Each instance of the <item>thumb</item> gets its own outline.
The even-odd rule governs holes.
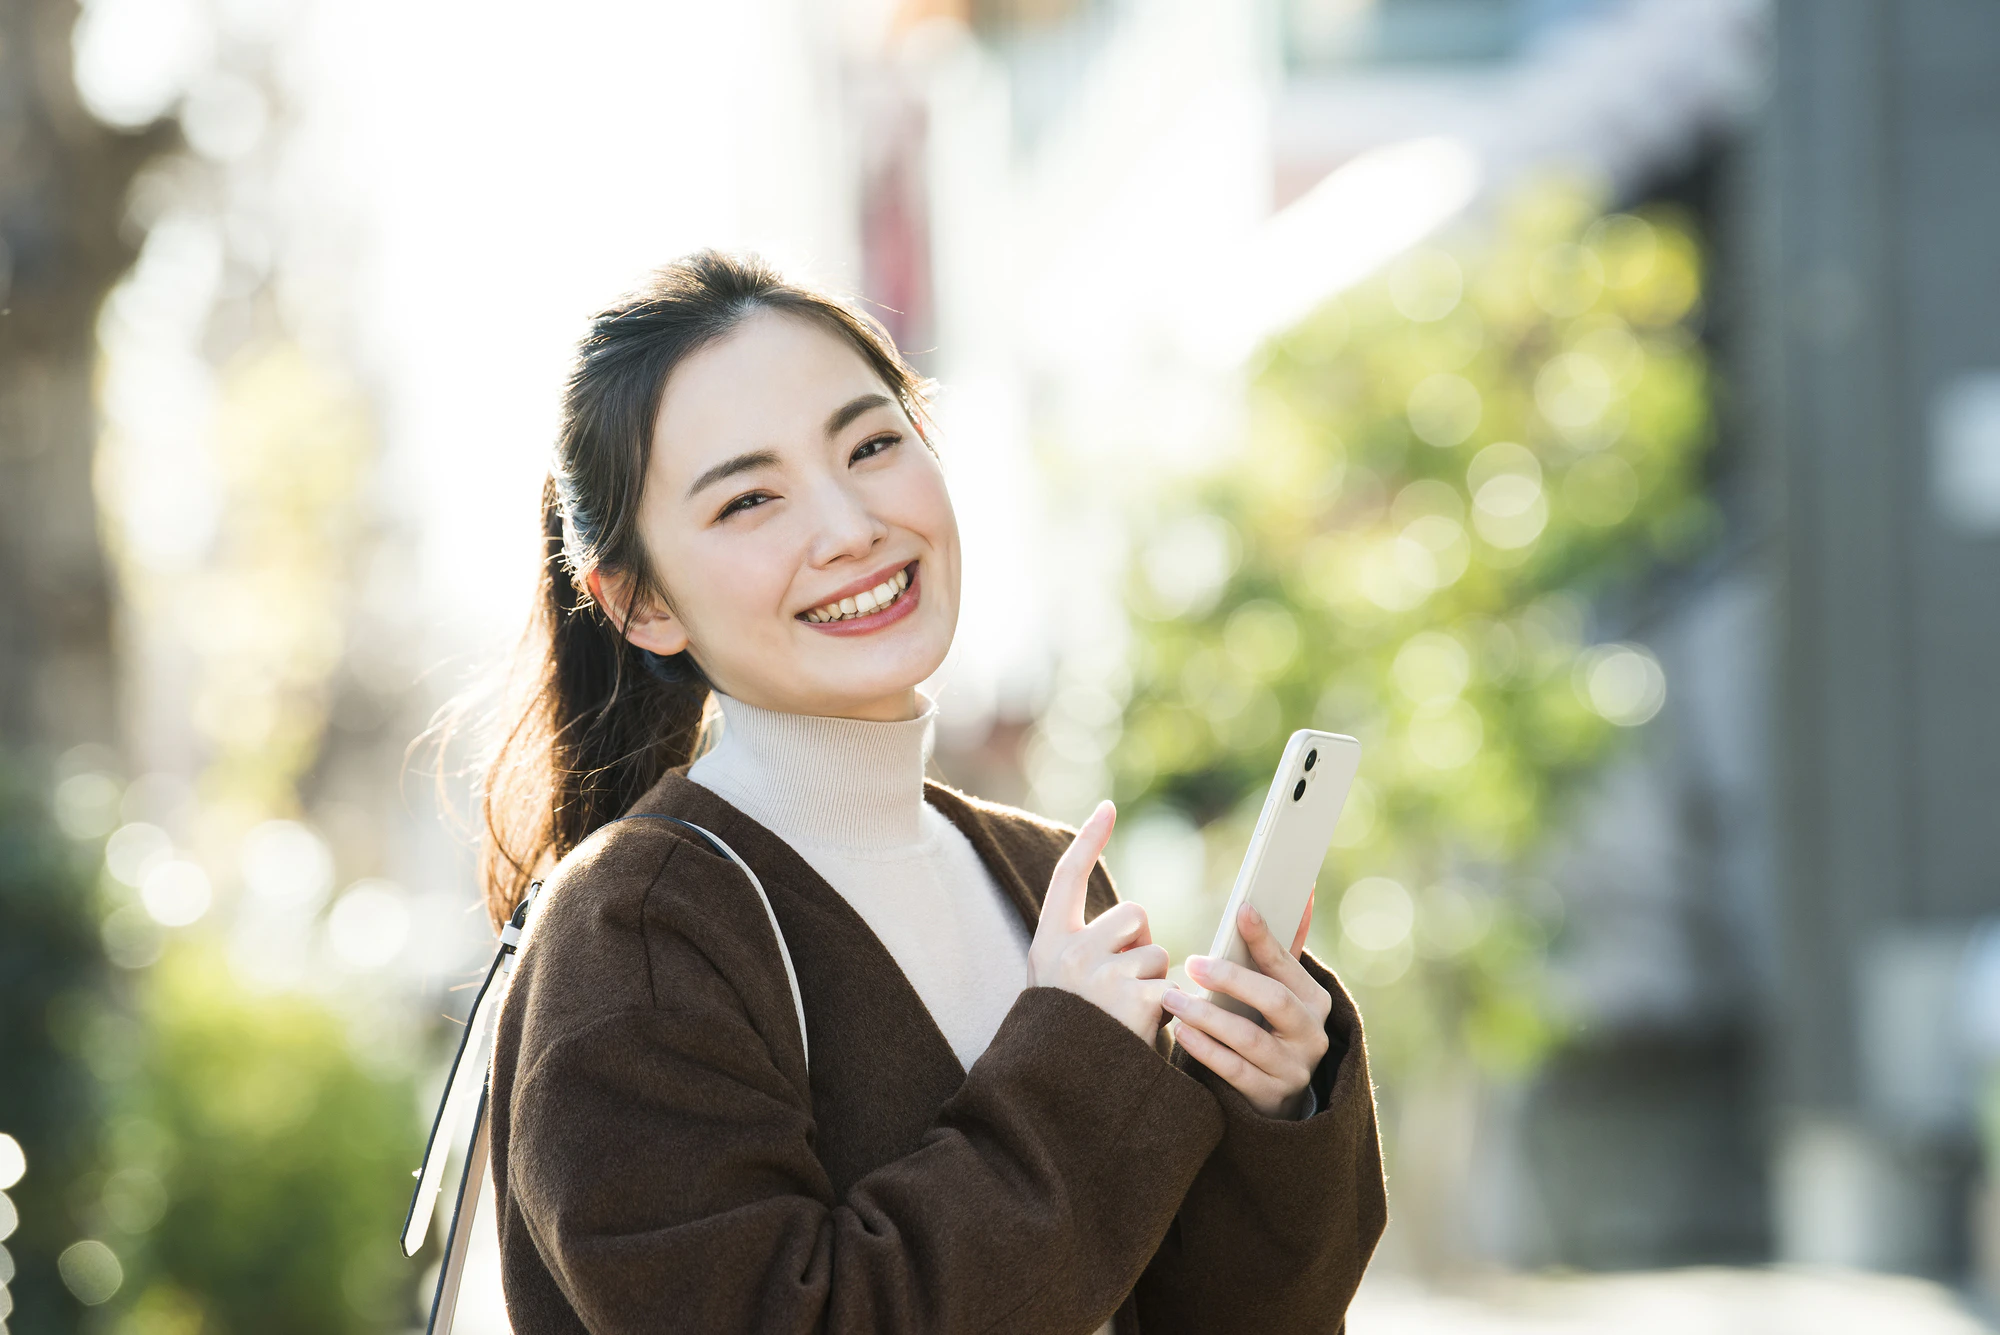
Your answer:
[[[1083,824],[1056,864],[1042,907],[1040,923],[1053,925],[1063,932],[1079,932],[1084,926],[1085,895],[1089,876],[1104,848],[1115,820],[1115,805],[1106,798]]]

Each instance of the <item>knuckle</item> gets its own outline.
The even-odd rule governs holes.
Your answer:
[[[1132,931],[1143,921],[1143,911],[1130,901],[1124,901],[1105,911],[1103,916],[1112,930],[1121,933]]]

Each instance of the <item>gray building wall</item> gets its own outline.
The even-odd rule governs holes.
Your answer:
[[[1781,0],[1776,10],[1775,79],[1755,143],[1756,331],[1744,380],[1753,428],[1770,470],[1780,592],[1777,701],[1781,871],[1780,984],[1768,1033],[1775,1110],[1776,1222],[1782,1256],[1959,1274],[1967,1263],[1973,1168],[1970,1116],[1927,1115],[1908,1087],[1952,1080],[1910,1054],[1935,1053],[1932,1067],[1959,1059],[1941,1033],[1959,1023],[1951,980],[1971,924],[2000,907],[2000,525],[1951,518],[1974,471],[1941,489],[1937,409],[1973,375],[2000,371],[2000,5],[1987,0]],[[1959,455],[2000,448],[1961,439]]]

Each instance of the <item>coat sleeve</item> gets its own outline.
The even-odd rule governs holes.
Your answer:
[[[1330,1047],[1311,1080],[1319,1111],[1299,1122],[1266,1118],[1233,1088],[1177,1046],[1172,1061],[1208,1086],[1224,1116],[1222,1139],[1194,1180],[1166,1237],[1134,1292],[1144,1335],[1339,1331],[1364,1269],[1386,1224],[1386,1198],[1375,1108],[1358,1013],[1337,977],[1308,951],[1301,962],[1334,999],[1326,1028]]]
[[[657,1004],[619,1008],[525,1054],[510,1096],[509,1195],[553,1280],[587,1329],[600,1335],[670,1329],[712,1332],[1089,1331],[1117,1308],[1156,1250],[1188,1186],[1223,1132],[1215,1097],[1096,1007],[1065,990],[1027,988],[915,1151],[864,1176],[837,1200],[815,1153],[810,1106],[779,1067],[741,997],[695,942],[672,941],[674,992]]]

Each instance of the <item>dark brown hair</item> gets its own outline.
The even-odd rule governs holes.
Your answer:
[[[906,362],[883,327],[856,304],[787,280],[758,257],[703,250],[656,269],[642,286],[592,318],[567,381],[555,451],[542,499],[543,559],[529,625],[518,649],[480,786],[482,825],[480,872],[487,910],[497,928],[510,916],[532,880],[603,824],[618,817],[669,769],[692,759],[711,686],[692,649],[667,657],[638,648],[621,633],[642,598],[650,596],[672,611],[666,578],[649,561],[637,520],[653,435],[667,378],[687,356],[729,333],[751,314],[768,309],[809,320],[850,342],[905,408],[928,444],[928,383]],[[591,568],[625,576],[630,593],[626,621],[615,625],[582,584]]]

